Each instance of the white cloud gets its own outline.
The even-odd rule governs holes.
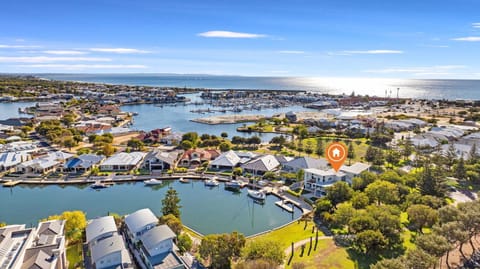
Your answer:
[[[208,31],[206,32],[198,33],[197,36],[212,38],[262,38],[268,36],[263,34],[247,33],[240,32],[224,31]]]
[[[343,51],[343,53],[348,54],[403,54],[404,52],[400,50],[349,50],[347,51]]]
[[[10,48],[14,49],[21,48],[38,48],[41,46],[31,45],[14,45],[0,44],[0,48]]]
[[[480,28],[480,22],[476,22],[478,23],[472,23],[472,27],[475,28]]]
[[[47,51],[43,51],[43,53],[55,55],[83,55],[88,53],[88,52],[72,50],[45,50]]]
[[[108,62],[112,60],[108,58],[85,57],[59,57],[37,56],[33,56],[31,57],[0,57],[0,63],[38,63],[61,62],[78,62],[76,61],[82,62],[80,61],[89,62]]]
[[[302,54],[306,53],[304,51],[296,50],[281,50],[283,51],[278,51],[278,53],[285,54]]]
[[[34,64],[30,65],[19,65],[16,67],[33,68],[41,68],[64,69],[74,70],[83,69],[144,69],[148,67],[144,65],[134,65],[112,64],[113,65],[106,64],[108,65],[100,64]]]
[[[115,53],[120,54],[141,54],[152,53],[149,51],[131,48],[91,48],[88,50],[95,52]]]
[[[452,40],[458,41],[475,42],[480,42],[480,36],[470,36],[468,37],[455,38]]]

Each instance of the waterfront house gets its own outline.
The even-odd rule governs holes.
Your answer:
[[[88,221],[85,231],[86,235],[86,243],[93,245],[97,242],[105,238],[110,237],[117,233],[117,227],[114,220],[114,216],[105,216],[94,219]]]
[[[0,171],[9,171],[14,168],[19,164],[30,159],[30,155],[28,153],[24,152],[3,152],[5,153],[0,153]]]
[[[129,238],[131,242],[136,243],[144,233],[153,228],[158,224],[158,220],[151,210],[147,208],[138,210],[131,214],[125,217],[126,230]]]
[[[346,175],[346,181],[350,184],[352,183],[352,179],[355,177],[359,176],[362,172],[367,171],[370,169],[371,165],[369,164],[357,162],[352,165],[348,166],[349,165],[343,165],[340,169],[340,171],[344,172]]]
[[[320,197],[326,194],[326,188],[333,185],[336,181],[346,181],[346,175],[343,171],[336,172],[335,170],[331,169],[326,170],[314,168],[309,168],[304,170],[304,189],[312,192],[315,197]]]
[[[84,259],[91,261],[92,268],[96,268],[96,269],[117,267],[122,268],[128,268],[133,266],[129,253],[126,247],[122,236],[118,234],[117,228],[113,216],[105,216],[88,221],[86,229],[86,241],[90,254],[91,259]]]
[[[328,167],[328,162],[326,159],[322,158],[318,159],[306,156],[302,157],[299,157],[292,160],[283,164],[282,165],[282,170],[286,171],[287,172],[295,173],[302,169],[316,168],[319,169],[327,169]]]
[[[214,160],[210,163],[210,168],[214,170],[231,170],[235,167],[240,163],[241,159],[234,151],[230,150],[230,151],[225,152],[220,155]]]
[[[63,167],[63,171],[68,172],[82,173],[85,172],[89,171],[98,164],[105,159],[105,155],[84,154],[77,157],[75,157],[66,162]]]
[[[65,220],[53,220],[39,223],[38,228],[26,228],[25,225],[11,225],[0,228],[0,262],[1,268],[24,269],[28,269],[32,268],[39,269],[67,269],[68,265],[66,257],[66,251],[64,233]]]
[[[280,164],[276,158],[272,155],[263,155],[248,162],[242,165],[241,166],[244,172],[246,173],[250,173],[254,175],[263,175],[267,172],[270,172],[276,170],[280,165]]]
[[[173,151],[169,152],[157,150],[148,153],[146,157],[145,156],[145,161],[143,166],[147,169],[152,172],[157,171],[162,171],[172,169],[174,169],[176,166],[180,152],[181,151]]]
[[[134,268],[128,251],[125,246],[124,241],[121,235],[115,234],[111,236],[103,239],[98,242],[90,247],[90,251],[92,266],[92,268],[98,269],[109,268]]]
[[[192,149],[185,151],[181,158],[180,159],[178,166],[185,167],[195,167],[199,166],[203,163],[208,162],[215,159],[216,158],[220,155],[220,151],[213,149],[206,149],[208,150],[200,149]]]
[[[175,252],[176,246],[173,241],[176,237],[175,233],[166,225],[161,225],[153,228],[144,233],[140,238],[141,246],[139,250],[142,259],[138,263],[144,264],[147,269],[182,269],[187,267],[183,261]]]
[[[20,163],[16,168],[16,172],[29,173],[44,174],[50,172],[54,172],[57,168],[59,166],[63,164],[73,157],[73,155],[65,152],[59,151],[50,152],[46,155],[38,157],[34,159],[24,162]]]
[[[100,165],[100,171],[129,171],[133,169],[138,168],[147,153],[139,152],[132,152],[128,153],[124,152],[120,152],[110,157],[106,160]]]
[[[351,184],[353,178],[359,176],[363,172],[369,170],[370,166],[369,164],[361,163],[358,162],[350,166],[343,165],[338,172],[330,168],[331,169],[326,168],[322,169],[314,168],[308,168],[304,170],[304,189],[312,192],[315,197],[320,197],[326,194],[326,188],[332,185],[338,181],[343,181]]]

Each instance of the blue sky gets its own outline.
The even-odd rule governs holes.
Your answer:
[[[122,73],[188,73],[263,76],[367,77],[412,78],[480,78],[480,0],[410,0],[396,1],[374,0],[307,0],[286,1],[276,0],[211,1],[179,0],[174,1],[78,0],[16,0],[3,2],[0,11],[0,72]]]

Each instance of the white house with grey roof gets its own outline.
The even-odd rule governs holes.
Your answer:
[[[370,166],[369,164],[360,163],[356,163],[350,166],[343,165],[338,172],[331,168],[327,169],[309,168],[304,170],[304,189],[308,191],[312,192],[313,196],[320,197],[326,194],[326,188],[332,186],[335,182],[340,181],[344,181],[351,185],[353,177],[359,176],[363,172],[369,170]]]
[[[68,268],[68,263],[66,257],[66,253],[64,233],[65,220],[54,220],[39,223],[38,227],[28,229],[23,225],[12,225],[0,228],[0,268],[17,269],[64,269]]]
[[[63,171],[68,172],[85,172],[90,170],[97,165],[106,158],[104,155],[84,154],[81,155],[73,158],[66,162],[63,167]]]
[[[131,153],[124,152],[120,152],[110,157],[106,160],[100,165],[100,171],[129,171],[133,169],[138,168],[141,163],[146,155],[146,153],[142,152],[129,152]]]
[[[220,155],[214,160],[210,163],[210,165],[211,169],[218,170],[231,170],[237,166],[240,163],[241,159],[234,151],[230,150],[230,151],[225,152]]]
[[[142,264],[149,269],[182,269],[187,267],[183,260],[176,254],[175,249],[177,248],[173,241],[176,236],[174,232],[166,225],[160,225],[149,230],[140,237],[141,247],[139,251],[142,258]]]
[[[264,155],[250,161],[246,163],[241,166],[244,172],[253,174],[254,175],[262,175],[266,173],[266,172],[270,172],[276,170],[280,165],[280,164],[275,156],[271,155]]]
[[[98,269],[115,267],[126,268],[133,267],[129,253],[126,247],[122,236],[118,234],[117,228],[113,216],[104,216],[88,221],[86,229],[86,241],[90,254],[90,259],[86,258],[85,260],[90,260],[92,267]]]
[[[134,250],[139,254],[134,256],[142,269],[177,269],[188,268],[184,262],[175,252],[177,248],[174,243],[175,233],[166,225],[157,226],[158,220],[150,209],[147,208],[141,209],[125,217],[126,231],[127,241],[138,247]]]
[[[3,152],[5,153],[0,153],[0,171],[9,171],[13,169],[19,164],[30,159],[30,155],[28,153],[24,152]]]
[[[46,155],[21,163],[16,167],[16,171],[26,173],[35,173],[39,174],[46,173],[54,171],[62,164],[66,162],[74,156],[72,154],[60,151],[56,151],[54,152],[50,152]]]
[[[95,219],[89,220],[86,227],[86,244],[94,244],[98,241],[104,238],[109,237],[117,233],[117,227],[114,220],[113,216],[106,216],[100,217]]]
[[[137,242],[144,233],[153,228],[158,224],[158,219],[153,213],[150,209],[147,208],[138,210],[131,214],[125,217],[125,223],[127,227],[127,231],[132,242]]]
[[[144,165],[144,167],[148,169],[150,171],[162,171],[172,169],[174,169],[176,166],[180,152],[178,151],[173,151],[169,152],[157,150],[151,152],[149,152],[145,158]]]
[[[112,236],[102,239],[95,244],[90,247],[90,250],[92,263],[96,269],[109,268],[128,268],[133,266],[128,250],[126,249],[124,241],[122,236],[117,234],[112,235]]]

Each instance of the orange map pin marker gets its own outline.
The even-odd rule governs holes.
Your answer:
[[[334,170],[338,172],[341,166],[342,166],[346,159],[348,154],[348,150],[346,146],[344,144],[336,142],[332,142],[334,143],[329,144],[327,148],[326,149],[326,157],[329,162]]]

